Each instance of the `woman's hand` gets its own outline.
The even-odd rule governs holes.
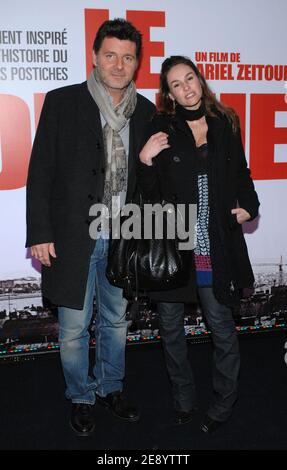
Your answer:
[[[252,217],[250,215],[245,209],[241,208],[231,209],[231,213],[236,215],[237,221],[240,224],[242,224],[247,221]]]
[[[150,137],[150,138],[142,149],[139,155],[140,161],[145,164],[149,166],[153,165],[152,164],[152,159],[158,155],[161,151],[170,147],[168,143],[168,136],[169,135],[164,132],[158,132]]]

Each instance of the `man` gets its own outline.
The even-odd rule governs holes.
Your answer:
[[[133,78],[138,66],[141,50],[141,34],[130,22],[120,19],[104,22],[98,31],[93,46],[93,63],[95,67],[87,82],[51,91],[46,96],[32,151],[27,186],[27,247],[31,247],[31,254],[42,263],[42,283],[43,295],[58,306],[60,355],[67,388],[66,397],[72,401],[71,427],[79,436],[89,436],[94,429],[92,406],[96,402],[106,407],[116,416],[127,421],[138,421],[139,412],[128,403],[122,394],[125,365],[125,351],[127,324],[125,317],[126,301],[123,297],[122,290],[109,284],[105,275],[107,260],[108,239],[101,237],[95,241],[89,235],[89,226],[92,220],[89,216],[90,205],[103,201],[110,209],[112,196],[119,196],[121,201],[130,200],[135,190],[135,165],[147,124],[155,110],[154,105],[136,92]],[[94,291],[96,295],[96,355],[93,376],[89,376],[89,337],[88,328],[91,320]]]

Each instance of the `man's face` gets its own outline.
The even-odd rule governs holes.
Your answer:
[[[114,96],[122,93],[132,80],[138,65],[138,62],[136,58],[136,45],[134,42],[127,40],[120,40],[114,37],[105,37],[99,50],[97,53],[93,52],[93,63],[98,69],[99,75],[102,82],[111,96]]]

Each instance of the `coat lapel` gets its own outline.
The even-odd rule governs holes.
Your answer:
[[[221,180],[227,167],[226,164],[226,143],[224,137],[226,126],[225,120],[215,117],[207,116],[208,131],[207,136],[208,145],[210,153],[212,156],[210,160],[210,168],[212,175],[213,180],[213,184],[217,184],[217,182]]]
[[[141,145],[144,138],[140,123],[142,122],[138,103],[135,110],[133,115],[130,120],[129,137],[129,144],[128,167],[128,185],[127,196],[126,200],[129,201],[133,199],[136,185],[136,164]]]
[[[172,119],[172,126],[176,128],[175,129],[179,130],[185,134],[190,140],[191,138],[195,146],[195,141],[193,135],[193,134],[186,121],[185,121],[177,116],[174,116]]]
[[[208,128],[208,132],[207,137],[208,143],[212,150],[216,153],[217,157],[218,157],[222,154],[224,149],[223,140],[223,136],[226,124],[225,123],[222,119],[217,118],[217,117],[208,116],[206,117]]]
[[[80,101],[79,105],[81,114],[83,118],[86,122],[91,131],[95,134],[102,147],[104,146],[103,139],[102,126],[101,122],[99,109],[97,105],[90,94],[87,87],[87,82],[82,83],[82,88],[80,97]]]

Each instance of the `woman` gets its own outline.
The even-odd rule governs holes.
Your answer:
[[[160,76],[162,109],[154,118],[150,126],[149,137],[140,154],[138,169],[139,185],[145,199],[154,202],[165,200],[177,204],[197,204],[197,222],[196,227],[197,243],[193,253],[189,279],[186,286],[166,292],[151,293],[151,297],[158,301],[160,328],[168,371],[172,386],[176,414],[175,424],[183,424],[190,421],[196,408],[196,398],[194,380],[188,359],[184,330],[184,302],[195,301],[197,294],[212,336],[214,349],[213,364],[213,399],[201,425],[202,431],[211,432],[230,417],[237,395],[240,360],[237,336],[231,310],[239,301],[241,288],[253,286],[254,279],[241,227],[242,223],[255,218],[258,213],[259,202],[247,165],[241,139],[238,119],[234,111],[218,102],[212,93],[205,80],[191,60],[181,56],[172,56],[163,62]]]

